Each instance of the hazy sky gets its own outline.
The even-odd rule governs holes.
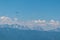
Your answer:
[[[23,20],[27,20],[40,19],[48,20],[52,19],[56,20],[60,20],[60,0],[0,0],[0,16],[4,16],[15,17],[19,18]]]

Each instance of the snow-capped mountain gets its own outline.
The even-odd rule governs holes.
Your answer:
[[[52,31],[43,31],[41,30],[42,31],[32,30],[30,29],[30,30],[27,30],[24,27],[21,26],[18,26],[18,25],[7,25],[6,23],[5,25],[0,25],[0,26],[3,26],[3,28],[0,27],[0,40],[60,40],[60,32],[53,31],[53,32]],[[21,27],[18,29],[18,28],[15,28],[15,26]],[[25,30],[22,29],[24,28]],[[27,28],[27,29],[29,29]],[[20,29],[21,28],[21,29]],[[38,28],[37,29],[38,29]]]
[[[0,17],[0,40],[60,40],[60,26],[59,22],[52,20],[48,22],[47,22],[44,20],[40,20],[26,21],[21,21],[16,18],[15,18],[12,20],[11,18],[3,16],[4,17]]]
[[[24,30],[31,30],[42,31],[48,31],[46,30],[44,30],[44,28],[40,26],[35,26],[31,28],[27,26],[15,24],[10,25],[6,24],[2,24],[1,26],[0,24],[0,28],[4,28],[8,29],[12,28],[13,29]],[[48,30],[49,31],[55,31],[60,32],[60,28],[55,28],[57,29]]]
[[[60,22],[59,21],[51,20],[50,21],[46,21],[46,20],[40,20],[40,19],[39,20],[30,20],[30,21],[29,20],[28,21],[23,21],[18,19],[18,18],[10,18],[10,17],[2,16],[2,17],[0,17],[0,28],[16,28],[16,29],[20,29],[20,30],[38,30],[38,31],[50,31],[50,30],[53,30],[53,31],[58,30],[59,31],[58,29],[60,29]],[[59,28],[57,29],[57,28]]]
[[[0,25],[0,28],[10,28],[22,30],[38,30],[42,31],[43,29],[38,26],[36,27],[29,28],[28,26],[24,26],[23,24],[23,26],[16,24],[9,25],[7,24],[2,24],[4,25]]]

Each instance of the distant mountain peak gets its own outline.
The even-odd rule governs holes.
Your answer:
[[[26,29],[33,30],[37,30],[42,31],[40,30],[46,31],[53,30],[59,28],[60,28],[60,22],[58,21],[53,20],[53,19],[49,21],[39,19],[37,20],[29,20],[31,21],[27,20],[29,21],[24,21],[20,20],[17,18],[11,18],[6,16],[2,16],[1,18],[0,16],[0,27],[4,27],[8,26],[7,27],[11,28],[9,27],[21,29],[24,29],[28,30]],[[7,26],[5,26],[5,25],[6,25]]]

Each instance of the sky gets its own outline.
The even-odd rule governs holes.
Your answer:
[[[20,25],[27,26],[32,29],[32,28],[37,27],[41,27],[45,30],[50,30],[60,28],[60,0],[0,0],[0,24],[7,24],[11,25],[12,24],[16,24]],[[19,19],[19,20],[18,21],[18,19]]]
[[[5,16],[12,17],[16,17],[22,20],[31,20],[40,19],[49,20],[53,19],[56,20],[60,20],[60,0],[0,0],[0,16]]]

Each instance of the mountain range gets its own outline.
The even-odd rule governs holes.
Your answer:
[[[47,31],[45,31],[41,28],[35,28],[35,30],[32,30],[26,26],[25,28],[25,26],[21,26],[16,24],[12,25],[4,24],[5,25],[0,25],[0,40],[60,40],[60,29],[58,28],[53,30]],[[58,31],[55,31],[56,30]]]

